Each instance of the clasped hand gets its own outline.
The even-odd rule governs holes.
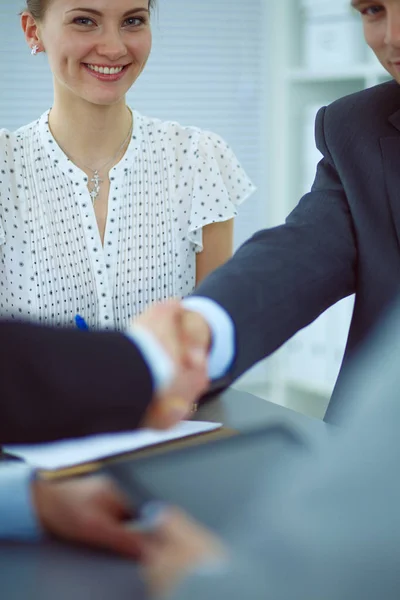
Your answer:
[[[34,509],[43,529],[49,534],[62,540],[104,549],[139,560],[144,578],[151,598],[162,598],[180,584],[183,578],[200,564],[208,561],[217,564],[227,558],[228,552],[221,540],[216,537],[175,507],[164,508],[148,532],[142,532],[130,523],[131,513],[128,500],[116,487],[113,482],[102,476],[93,477],[55,482],[37,479],[32,482],[32,497]]]
[[[163,429],[171,427],[192,414],[196,401],[207,389],[208,385],[207,362],[211,339],[210,329],[202,316],[197,313],[186,310],[179,301],[173,300],[160,304],[156,304],[143,313],[134,323],[144,328],[153,335],[170,358],[174,366],[174,374],[172,382],[166,387],[156,392],[145,416],[142,426]]]

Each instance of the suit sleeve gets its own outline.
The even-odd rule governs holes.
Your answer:
[[[283,225],[258,232],[237,251],[233,258],[206,278],[195,291],[195,295],[208,297],[220,304],[232,317],[236,331],[236,359],[229,375],[222,384],[227,385],[256,363],[273,352],[297,332],[309,324],[330,306],[355,291],[355,276],[357,253],[355,236],[350,208],[326,140],[326,133],[324,129],[325,109],[321,109],[317,117],[316,130],[317,146],[324,156],[318,166],[315,180],[310,193],[305,195]]]
[[[307,439],[307,452],[303,455],[293,448],[279,467],[280,478],[271,482],[270,473],[259,481],[259,487],[248,508],[241,507],[243,518],[234,535],[230,534],[234,556],[226,570],[208,574],[194,573],[185,580],[170,600],[205,600],[209,598],[280,600],[294,599],[301,600],[375,599],[396,600],[400,597],[400,562],[398,549],[400,537],[400,487],[398,473],[400,446],[398,426],[400,419],[399,389],[400,385],[400,300],[353,361],[341,391],[343,402],[351,408],[337,427],[324,428],[323,435],[309,432]]]
[[[0,388],[0,443],[32,443],[93,434],[104,431],[115,431],[133,429],[139,425],[152,396],[152,378],[144,359],[134,344],[124,334],[54,329],[19,323],[0,322],[0,363],[1,367]]]

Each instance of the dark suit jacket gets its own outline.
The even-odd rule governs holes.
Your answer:
[[[316,124],[316,143],[324,157],[318,167],[316,177],[310,193],[306,194],[282,226],[259,232],[241,247],[232,259],[203,282],[195,292],[216,300],[231,314],[237,329],[237,357],[229,376],[221,384],[225,386],[255,363],[270,354],[299,330],[310,323],[332,304],[352,293],[356,294],[355,306],[341,375],[353,352],[395,297],[399,288],[400,276],[400,88],[396,82],[389,82],[338,100],[318,113]],[[326,416],[327,420],[335,420],[341,410],[339,389],[341,374]]]
[[[101,432],[132,429],[138,426],[152,397],[152,380],[147,366],[135,345],[122,334],[114,333],[92,333],[70,330],[58,330],[26,324],[0,322],[0,444],[40,442]]]
[[[386,320],[371,344],[367,344],[348,371],[341,391],[344,406],[352,406],[338,427],[326,428],[322,436],[313,429],[306,434],[304,451],[294,444],[275,465],[269,464],[264,477],[260,475],[256,494],[241,507],[241,514],[232,526],[229,562],[221,569],[202,569],[192,575],[168,600],[292,600],[398,600],[400,596],[400,521],[399,517],[400,489],[398,473],[400,458],[400,439],[399,432],[400,410],[399,394],[400,382],[400,303],[391,318]],[[204,502],[208,499],[209,490],[204,491]]]

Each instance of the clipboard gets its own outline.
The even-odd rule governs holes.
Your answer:
[[[89,475],[98,472],[112,464],[122,461],[140,459],[159,455],[172,450],[189,448],[196,445],[205,444],[220,439],[236,435],[239,432],[230,428],[222,427],[218,429],[210,432],[200,433],[179,439],[157,444],[141,449],[108,456],[98,460],[60,469],[51,470],[39,469],[38,472],[39,477],[48,480],[59,480],[67,478]]]

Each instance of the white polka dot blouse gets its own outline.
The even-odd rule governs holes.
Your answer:
[[[13,132],[0,129],[0,317],[32,320],[59,326],[73,325],[76,314],[83,316],[91,328],[120,329],[151,303],[171,297],[184,297],[193,290],[195,283],[195,254],[202,249],[202,228],[208,224],[233,218],[237,208],[255,189],[230,148],[218,135],[198,129],[144,117],[134,110],[134,127],[131,140],[125,156],[110,172],[110,194],[105,239],[102,245],[88,188],[86,175],[67,158],[51,134],[48,123],[49,110],[38,120]]]

